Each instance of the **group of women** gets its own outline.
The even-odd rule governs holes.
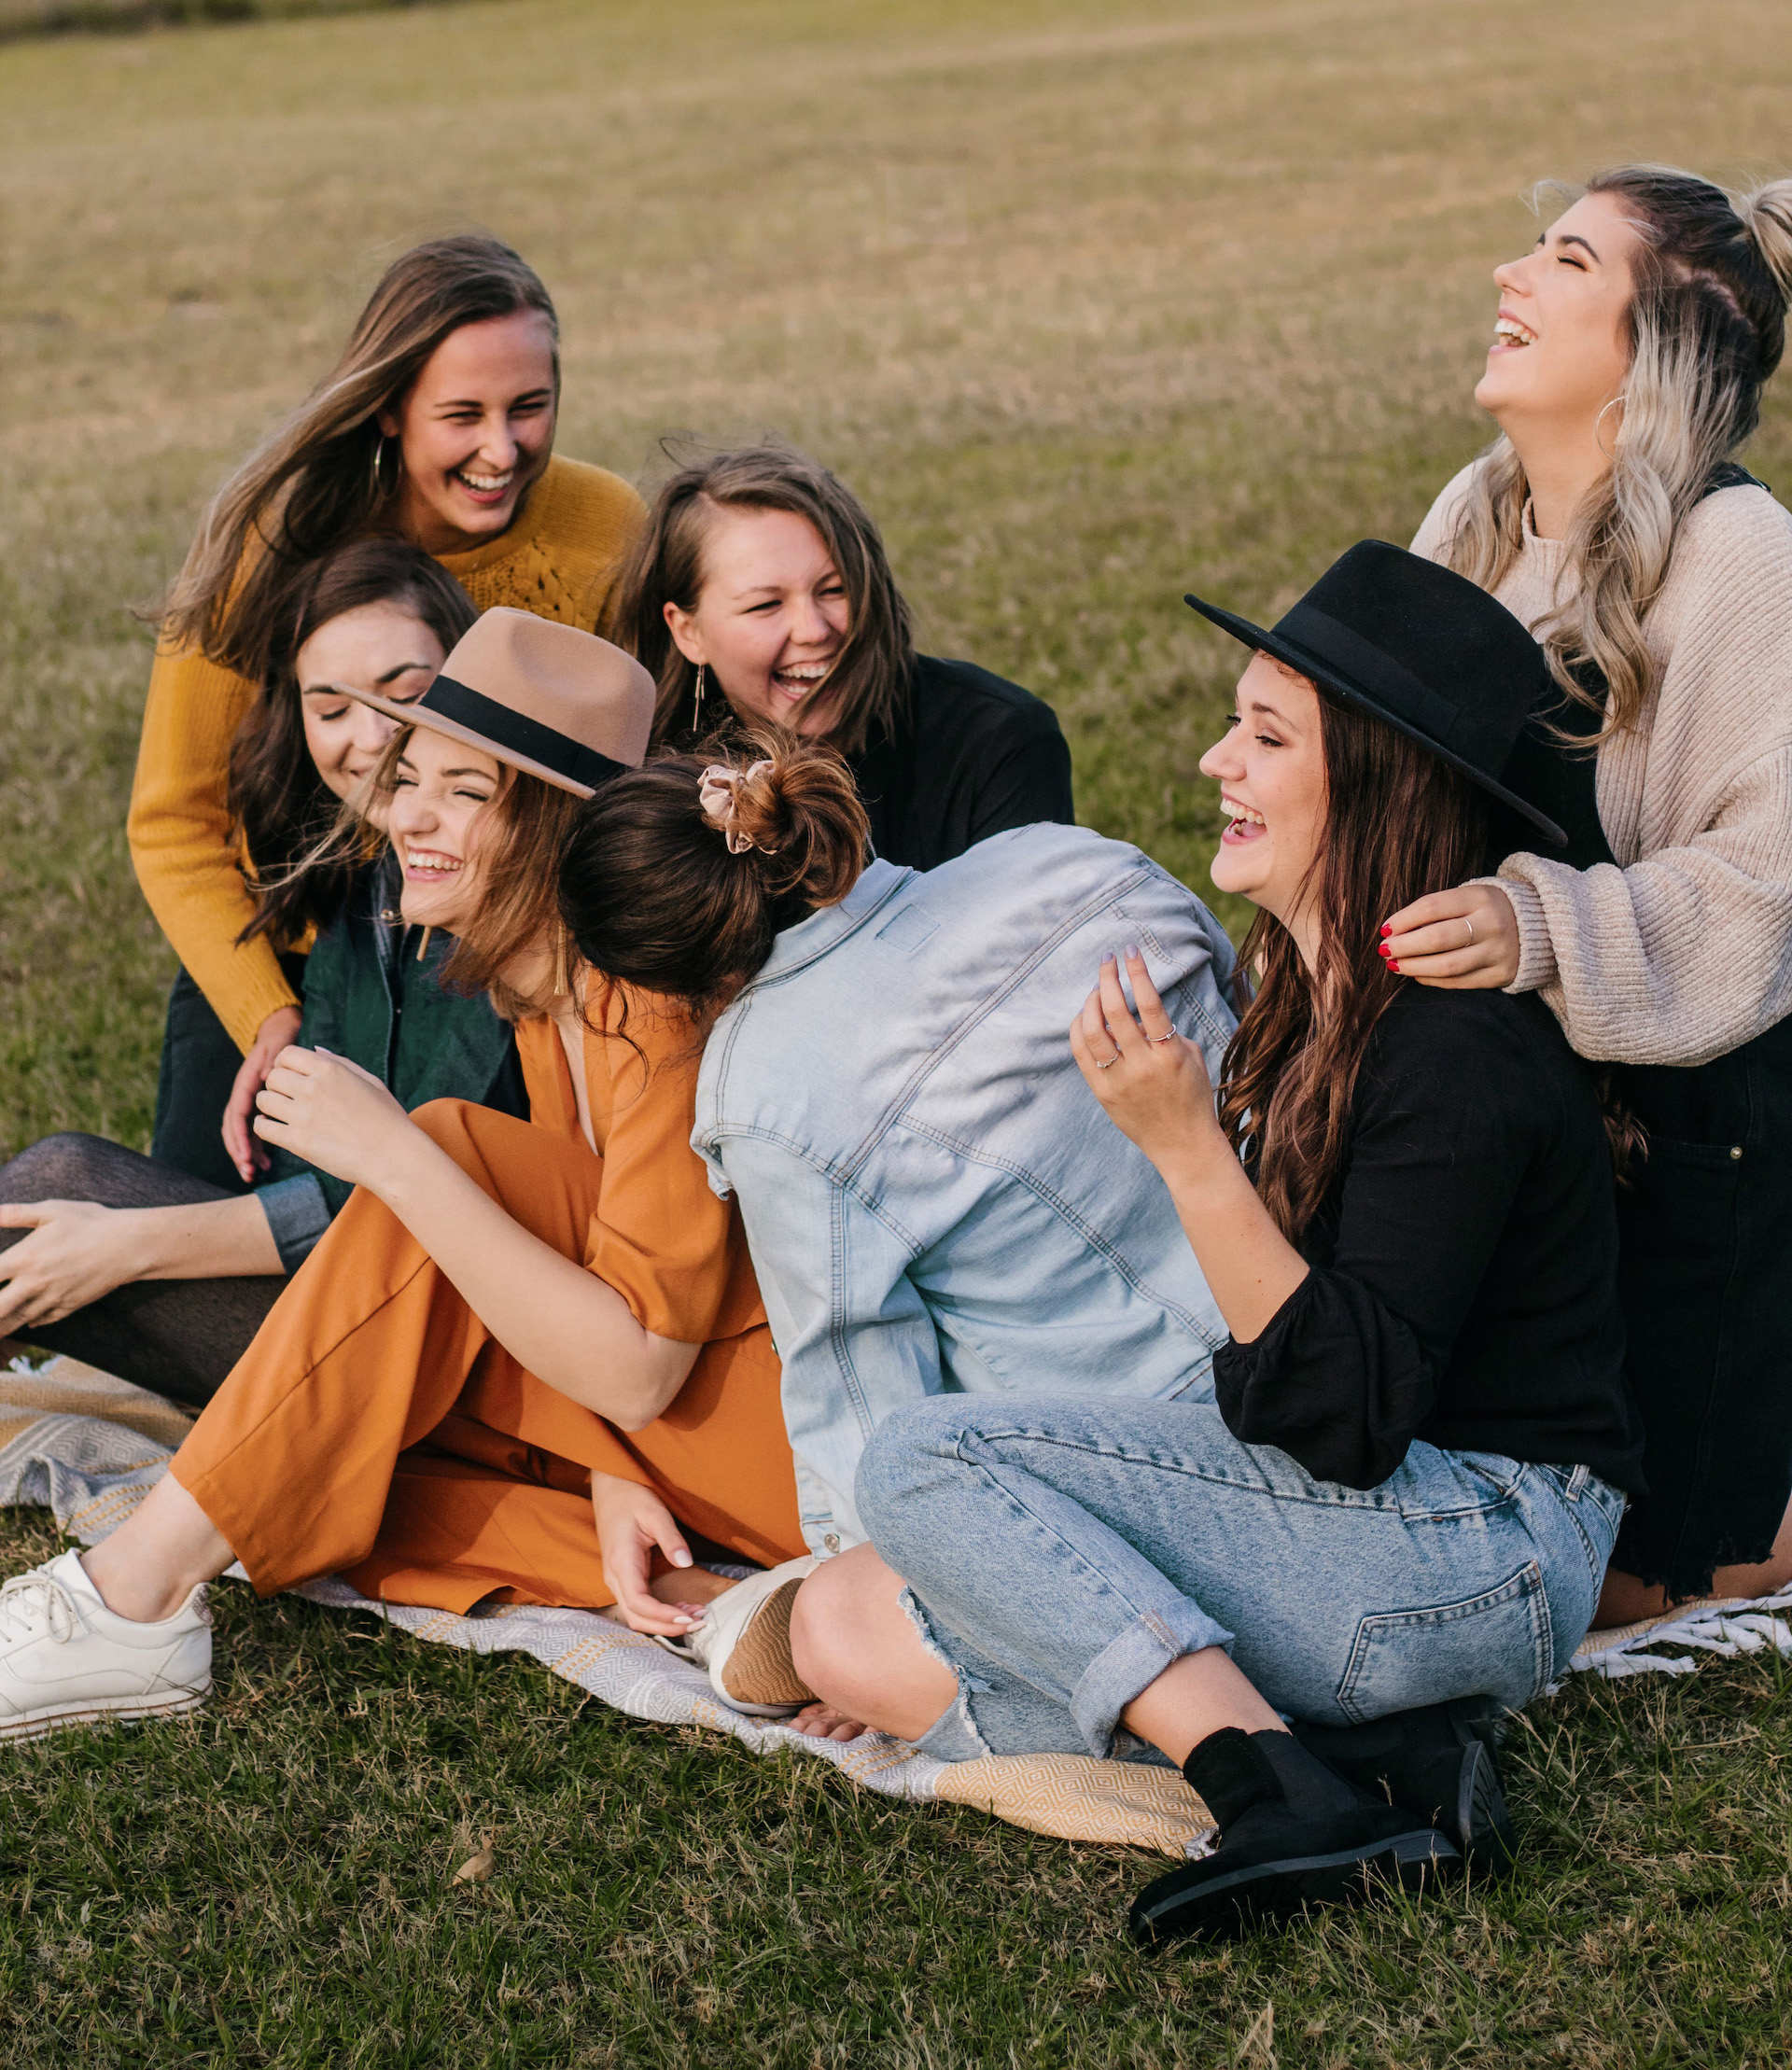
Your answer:
[[[1047,706],[980,667],[919,655],[874,522],[827,469],[770,446],[706,456],[642,501],[616,476],[553,454],[560,381],[553,305],[517,255],[477,237],[423,245],[391,267],[325,382],[218,494],[166,605],[129,826],[139,879],[177,955],[151,1156],[64,1134],[0,1168],[0,1335],[70,1350],[201,1409],[167,1476],[114,1535],[0,1588],[0,1737],[195,1707],[211,1685],[204,1585],[237,1559],[261,1592],[338,1571],[372,1597],[463,1610],[490,1600],[600,1607],[698,1662],[725,1700],[845,1738],[873,1726],[946,1759],[1061,1750],[1176,1764],[1214,1816],[1218,1845],[1141,1893],[1138,1939],[1209,1934],[1512,1857],[1494,1752],[1499,1722],[1558,1674],[1587,1629],[1706,1590],[1750,1595],[1792,1576],[1792,517],[1736,462],[1780,357],[1792,279],[1792,180],[1736,198],[1688,174],[1635,166],[1599,176],[1497,280],[1496,334],[1476,395],[1501,436],[1440,495],[1409,550],[1359,542],[1272,627],[1187,599],[1249,650],[1229,730],[1203,760],[1228,818],[1212,875],[1258,909],[1238,958],[1201,902],[1137,850],[1073,826],[1068,750]]]

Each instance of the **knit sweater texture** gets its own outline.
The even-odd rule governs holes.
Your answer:
[[[1506,858],[1494,880],[1513,902],[1521,953],[1511,992],[1538,990],[1582,1056],[1646,1065],[1694,1066],[1733,1050],[1792,1013],[1792,515],[1758,486],[1715,492],[1695,507],[1679,530],[1666,579],[1644,625],[1659,676],[1635,727],[1604,739],[1596,754],[1595,785],[1600,819],[1617,864],[1580,870],[1523,851]],[[1561,600],[1572,577],[1562,542],[1535,537],[1527,509],[1521,552],[1494,593],[1533,632]],[[1441,561],[1477,461],[1445,487],[1413,539],[1413,552]]]
[[[258,693],[255,683],[210,662],[195,650],[162,648],[157,652],[149,685],[128,823],[132,857],[141,888],[160,927],[234,1041],[246,1052],[269,1013],[298,1003],[279,967],[277,946],[262,937],[239,944],[236,938],[255,914],[226,805],[231,743]],[[603,622],[619,566],[645,518],[643,503],[629,483],[602,469],[555,455],[506,532],[472,551],[437,556],[481,610],[505,605],[595,631]]]

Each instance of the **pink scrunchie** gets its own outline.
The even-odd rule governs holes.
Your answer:
[[[737,827],[738,791],[741,785],[774,768],[771,760],[761,760],[743,772],[722,764],[711,764],[702,771],[699,780],[699,805],[706,818],[723,832],[730,854],[739,855],[749,851],[756,844]],[[767,853],[776,853],[774,849],[762,849]]]

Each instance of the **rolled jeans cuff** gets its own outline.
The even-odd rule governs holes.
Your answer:
[[[1090,1661],[1071,1695],[1070,1711],[1091,1753],[1100,1758],[1109,1755],[1125,1709],[1181,1657],[1218,1645],[1230,1654],[1233,1635],[1195,1604],[1183,1599],[1167,1617],[1152,1610],[1143,1611]]]
[[[1218,1644],[1230,1654],[1234,1635],[1184,1598],[1165,1615],[1143,1610],[1085,1666],[1065,1707],[1088,1753],[1103,1759],[1113,1754],[1125,1709],[1180,1657]],[[1026,1687],[1024,1704],[1017,1706],[999,1683],[991,1682],[958,1657],[951,1631],[942,1629],[911,1587],[901,1598],[928,1651],[952,1671],[959,1687],[955,1700],[915,1743],[917,1750],[939,1760],[955,1762],[1043,1750],[1028,1731],[1041,1702],[1053,1700],[1051,1692]]]

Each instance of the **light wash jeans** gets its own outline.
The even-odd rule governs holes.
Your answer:
[[[1456,1697],[1485,1695],[1518,1709],[1563,1669],[1590,1621],[1625,1499],[1584,1467],[1527,1466],[1497,1454],[1444,1451],[1418,1441],[1393,1476],[1368,1491],[1315,1480],[1280,1449],[1239,1443],[1210,1399],[1155,1403],[946,1397],[897,1412],[872,1435],[858,1474],[858,1506],[878,1553],[904,1578],[922,1635],[958,1675],[960,1696],[917,1743],[939,1759],[1030,1752],[1134,1753],[1139,1747],[1118,1724],[1126,1706],[1181,1655],[1221,1644],[1270,1704],[1291,1717],[1348,1724]]]

